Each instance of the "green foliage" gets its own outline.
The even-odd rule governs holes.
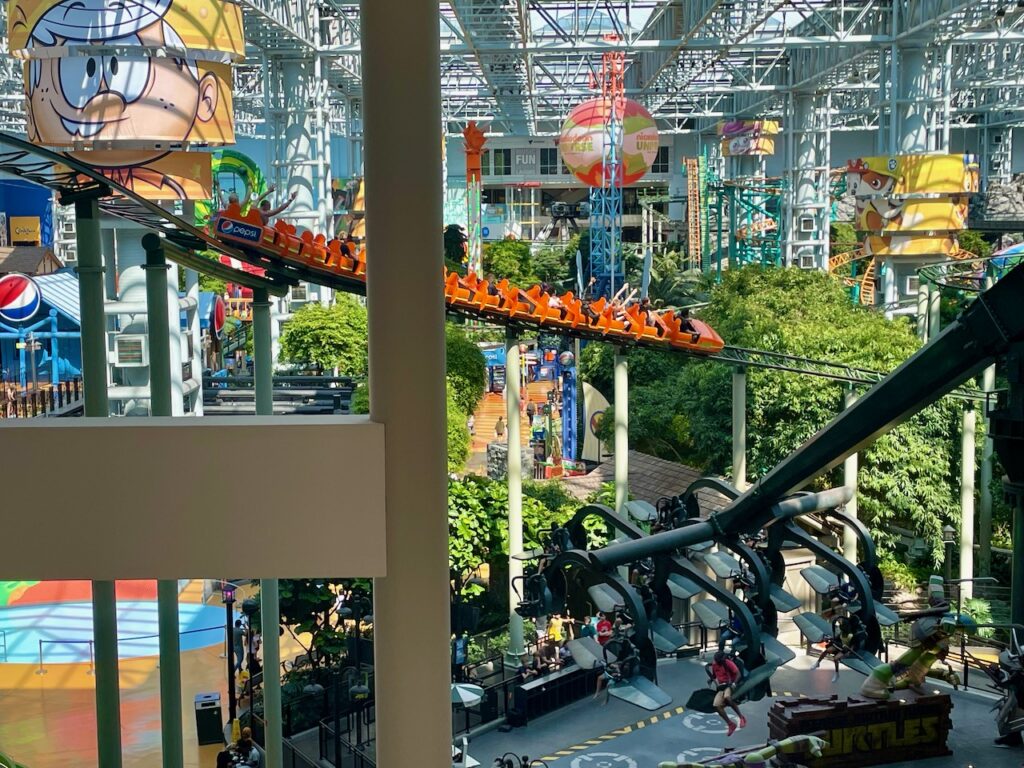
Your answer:
[[[447,426],[446,430],[447,446],[447,469],[449,473],[456,473],[461,471],[464,467],[470,451],[470,437],[467,424],[467,414],[459,406],[453,383],[449,379],[446,383],[446,404]]]
[[[468,239],[464,228],[457,224],[448,224],[443,232],[444,255],[445,263],[448,269],[453,271],[462,272],[466,267]]]
[[[981,233],[975,230],[964,230],[958,233],[959,244],[961,248],[982,258],[986,258],[992,255],[993,251],[993,246],[984,237]]]
[[[682,270],[680,254],[673,251],[653,255],[648,295],[653,306],[657,308],[685,306],[706,301],[710,284],[709,278],[705,277],[699,270]],[[635,279],[635,285],[642,285],[642,272]]]
[[[473,413],[483,396],[486,384],[486,361],[477,344],[468,337],[461,327],[450,322],[446,326],[446,368],[448,380],[452,386],[457,404],[464,414]]]
[[[852,224],[845,222],[833,222],[830,226],[830,249],[833,254],[845,253],[854,250],[859,247],[860,243],[856,232]]]
[[[308,647],[303,645],[306,651],[315,650],[324,657],[316,659],[315,666],[322,661],[329,664],[332,659],[337,659],[345,650],[345,633],[334,608],[336,600],[335,588],[346,583],[341,580],[313,579],[280,580],[279,589],[281,623],[291,632],[297,641],[299,635],[307,634],[311,635]]]
[[[753,266],[725,272],[702,316],[732,346],[769,350],[888,371],[914,353],[920,344],[906,320],[887,321],[882,315],[853,307],[839,282],[823,273]],[[911,529],[929,543],[934,561],[942,557],[941,528],[947,523],[956,523],[959,513],[957,444],[959,412],[953,401],[943,400],[879,439],[861,454],[859,511],[884,548],[894,542],[885,529],[892,523]],[[682,461],[708,473],[731,473],[731,367],[711,362],[702,362],[663,353],[630,351],[630,441],[637,449],[672,460]],[[753,478],[764,474],[836,415],[844,405],[842,387],[820,378],[752,368],[747,375],[748,472]],[[607,395],[612,394],[613,348],[589,344],[580,363],[584,378]],[[815,488],[841,484],[840,472],[836,470],[812,483]],[[610,438],[611,424],[602,424],[603,438]]]
[[[367,383],[364,382],[357,385],[353,393],[350,404],[350,413],[359,415],[369,414],[369,391]]]
[[[337,368],[340,375],[365,376],[367,369],[367,320],[366,309],[352,296],[338,293],[334,306],[326,307],[318,303],[310,303],[299,308],[285,327],[281,337],[281,359],[288,362],[313,365],[323,370]]]
[[[922,573],[920,569],[916,569],[907,562],[905,556],[898,557],[894,552],[882,552],[879,557],[879,566],[884,578],[892,583],[897,589],[913,593],[920,584],[927,580],[927,574]]]
[[[570,254],[566,249],[556,246],[550,246],[541,249],[532,256],[531,263],[532,269],[538,281],[547,283],[560,290],[565,290],[569,288],[567,283],[570,270],[569,261],[575,259],[575,250]]]
[[[532,267],[530,249],[527,243],[513,239],[506,239],[486,244],[483,250],[483,267],[485,274],[494,274],[497,279],[506,278],[513,283],[520,285],[527,285],[537,282]]]
[[[986,624],[993,623],[992,606],[988,600],[981,598],[966,598],[963,602],[961,607],[963,612],[970,616],[976,624]],[[995,632],[994,628],[988,627],[984,627],[979,629],[977,633],[979,637],[989,638],[994,636]]]
[[[200,290],[212,292],[219,296],[223,296],[226,291],[226,282],[220,279],[206,274],[200,274],[198,281]]]

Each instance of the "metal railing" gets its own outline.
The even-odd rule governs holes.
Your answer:
[[[89,667],[86,674],[92,675],[95,669],[94,660],[94,640],[50,640],[38,639],[38,665],[35,675],[46,675],[48,671],[44,665],[44,645],[76,645],[87,644],[89,653]],[[222,632],[226,629],[222,624],[217,626],[182,631],[178,633],[179,637],[192,634],[216,631]],[[159,634],[116,638],[118,644],[149,639],[159,638]],[[81,663],[79,662],[56,662],[60,663]],[[5,641],[5,655],[6,653],[6,639]]]
[[[11,392],[12,399],[7,399],[8,395],[0,389],[0,418],[12,419],[19,418],[32,418],[42,416],[56,417],[73,415],[84,408],[82,381],[79,378],[69,381],[62,381],[55,387],[48,385],[44,388],[18,393]]]

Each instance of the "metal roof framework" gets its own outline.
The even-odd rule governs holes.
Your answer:
[[[923,47],[950,60],[948,121],[955,123],[1017,124],[1024,109],[1024,3],[1020,0],[439,0],[443,110],[447,133],[456,135],[470,119],[488,125],[492,135],[555,135],[571,107],[593,95],[602,52],[614,47],[626,54],[626,94],[651,110],[664,133],[707,131],[720,119],[735,117],[784,117],[790,92],[831,92],[833,129],[874,128],[891,105],[885,85],[894,48]],[[240,135],[258,135],[267,119],[267,105],[278,102],[262,75],[268,58],[321,58],[330,131],[334,135],[359,136],[362,89],[358,0],[237,0],[242,7],[248,44],[248,61],[235,69],[237,126]],[[0,129],[21,130],[24,118],[20,63],[0,54]]]

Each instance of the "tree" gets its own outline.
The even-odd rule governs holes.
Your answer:
[[[548,247],[541,249],[532,256],[531,264],[537,278],[541,282],[547,283],[559,289],[565,290],[569,272],[569,253],[561,247]],[[575,259],[575,250],[570,258]]]
[[[298,309],[286,326],[281,336],[281,359],[290,362],[313,365],[323,370],[337,368],[340,375],[362,377],[367,373],[367,317],[365,308],[353,297],[346,294],[337,294],[335,304],[329,308],[317,303],[307,304]]]
[[[211,292],[218,296],[223,296],[226,291],[226,282],[220,279],[206,274],[200,274],[198,282],[200,290]]]
[[[468,239],[464,228],[458,224],[448,224],[443,231],[444,254],[445,262],[448,269],[454,271],[464,271],[468,255]]]
[[[457,406],[466,414],[473,413],[483,396],[486,382],[486,361],[478,346],[467,336],[460,326],[449,322],[446,326],[446,371],[448,380],[452,386]]]
[[[286,627],[293,637],[307,652],[316,651],[313,655],[313,666],[319,666],[321,660],[329,665],[331,659],[337,659],[345,650],[345,635],[343,627],[339,625],[335,608],[337,596],[336,589],[344,581],[323,579],[281,580],[279,588],[281,624]],[[308,644],[303,644],[299,637],[309,634]]]
[[[830,251],[834,254],[839,254],[848,252],[857,249],[860,245],[859,239],[853,225],[847,222],[833,222],[830,226]]]
[[[981,233],[975,230],[963,230],[958,235],[958,240],[960,248],[982,258],[987,258],[991,256],[993,252],[993,246],[985,239]]]
[[[731,345],[799,355],[885,371],[892,370],[921,346],[907,320],[887,321],[883,315],[853,306],[839,281],[820,272],[752,266],[723,272],[723,281],[712,290],[710,304],[700,315]],[[883,548],[895,539],[887,528],[894,524],[911,529],[929,543],[935,561],[942,556],[941,529],[947,523],[957,523],[959,510],[957,437],[960,411],[954,402],[945,399],[883,436],[862,453],[858,500],[860,517],[871,527]],[[702,362],[667,353],[636,350],[630,352],[630,440],[638,449],[695,466],[708,473],[731,473],[731,367],[710,361]],[[748,475],[760,477],[835,416],[843,407],[843,387],[824,379],[773,370],[748,370]],[[588,381],[610,396],[613,349],[591,344],[583,355],[582,370]],[[839,469],[811,483],[816,488],[842,484]]]
[[[510,238],[488,244],[484,247],[483,258],[483,265],[485,274],[494,274],[498,279],[507,278],[510,282],[520,285],[526,285],[537,282],[532,270],[530,250],[528,243]]]

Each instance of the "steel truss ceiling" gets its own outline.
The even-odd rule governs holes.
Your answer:
[[[886,92],[892,50],[923,46],[934,57],[948,57],[950,90],[948,114],[957,123],[1015,124],[1024,107],[1024,0],[441,0],[442,98],[447,131],[457,134],[469,119],[488,123],[492,134],[555,135],[571,107],[592,95],[602,53],[614,47],[626,53],[626,93],[649,108],[666,133],[706,129],[723,117],[784,117],[789,92],[830,92],[835,129],[871,128],[888,107]],[[266,119],[263,67],[267,57],[291,58],[320,56],[333,135],[358,135],[361,88],[359,3],[354,0],[237,0],[243,8],[249,61],[236,69],[235,98],[239,135],[256,135]],[[20,63],[0,54],[0,128],[21,130],[24,118]]]

